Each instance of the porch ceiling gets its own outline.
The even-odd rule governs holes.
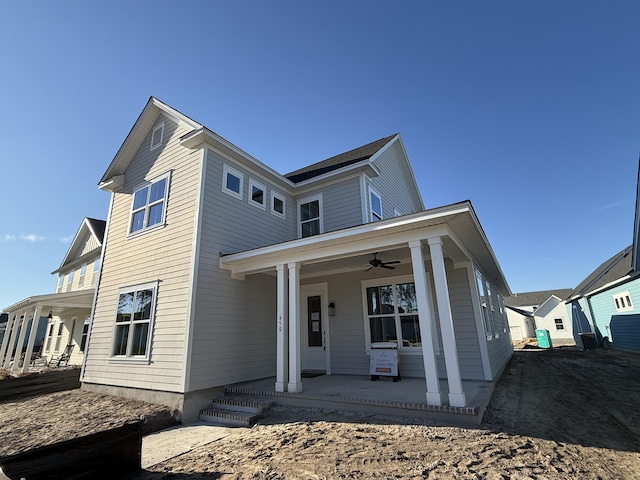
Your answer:
[[[83,290],[49,294],[29,297],[3,309],[3,311],[8,313],[15,312],[27,309],[33,309],[39,306],[43,308],[43,312],[46,314],[51,310],[53,314],[57,315],[66,310],[77,309],[91,309],[95,290],[92,288]]]
[[[273,272],[276,266],[291,263],[302,264],[301,274],[337,273],[367,268],[372,252],[379,252],[379,256],[385,260],[399,260],[410,264],[410,254],[408,243],[412,241],[425,241],[430,238],[442,237],[444,254],[455,263],[473,260],[505,297],[511,293],[500,267],[479,223],[469,201],[456,204],[336,231],[221,257],[220,266],[231,271],[237,277],[257,273]],[[429,248],[424,246],[425,257],[428,258]]]

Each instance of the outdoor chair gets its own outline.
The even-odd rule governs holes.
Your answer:
[[[56,367],[67,366],[69,362],[70,357],[74,347],[74,345],[67,345],[64,350],[62,354],[56,354],[52,355],[48,365],[50,367]]]

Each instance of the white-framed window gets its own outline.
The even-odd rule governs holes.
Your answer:
[[[61,319],[57,327],[57,331],[54,350],[55,352],[59,352],[62,344],[62,340],[64,329],[64,321],[65,320]]]
[[[152,131],[151,143],[150,150],[153,150],[161,145],[163,141],[164,127],[164,122],[161,123],[154,127]]]
[[[555,326],[556,330],[564,330],[564,323],[562,318],[555,318],[554,321]]]
[[[67,276],[67,280],[66,291],[71,291],[74,277],[74,272],[73,270],[69,272]]]
[[[87,341],[90,322],[90,317],[89,317],[84,320],[82,333],[80,345],[80,351],[83,352],[85,351]]]
[[[130,220],[129,234],[143,232],[164,225],[165,219],[170,174],[168,173],[140,187],[134,191],[133,195]]]
[[[266,207],[266,187],[253,179],[249,178],[249,195],[248,202],[253,205],[263,209],[267,208]]]
[[[151,283],[122,288],[119,291],[116,312],[114,336],[112,351],[112,357],[126,359],[149,359],[149,349],[157,287],[157,282]]]
[[[382,202],[381,197],[373,188],[369,186],[370,221],[373,222],[377,221],[382,220],[383,216],[382,211]]]
[[[54,325],[52,321],[50,320],[49,319],[49,324],[48,326],[46,342],[45,351],[50,351],[52,342],[53,333],[53,329]]]
[[[56,293],[58,293],[62,292],[64,284],[64,274],[60,273],[59,273],[57,285]]]
[[[491,339],[495,333],[495,329],[493,311],[493,303],[491,297],[491,291],[489,286],[479,271],[475,270],[475,274],[478,293],[485,331],[487,339]]]
[[[613,295],[613,299],[615,304],[616,312],[634,311],[634,308],[629,290],[627,290],[620,292]]]
[[[80,269],[79,273],[78,284],[78,288],[83,287],[85,279],[86,273],[86,264],[83,264]]]
[[[286,205],[284,196],[272,190],[271,193],[271,203],[270,201],[271,209],[271,213],[285,219],[285,211]]]
[[[408,353],[422,351],[422,338],[420,329],[416,291],[412,275],[404,275],[404,276],[392,277],[362,281],[365,340],[366,351],[370,350],[371,343],[380,342],[396,342],[399,350]],[[428,293],[431,318],[435,318],[430,293]],[[432,338],[437,339],[437,329],[432,321]],[[439,341],[435,340],[434,345],[436,352],[440,352]],[[430,282],[427,277],[427,290],[430,291]]]
[[[243,189],[244,175],[235,169],[225,164],[223,166],[223,179],[222,190],[227,193],[237,198],[242,199],[243,197]]]
[[[323,233],[322,206],[322,195],[316,195],[318,196],[308,197],[298,201],[298,236],[301,238],[305,238]]]
[[[94,263],[93,270],[92,285],[96,287],[98,279],[98,275],[100,268],[101,262],[100,258],[97,258]]]

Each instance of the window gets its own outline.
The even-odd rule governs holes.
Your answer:
[[[285,201],[284,197],[278,193],[271,191],[271,213],[272,213],[285,219]]]
[[[164,122],[160,123],[160,124],[153,128],[151,141],[151,145],[150,150],[153,150],[161,145],[163,141],[164,126]]]
[[[613,295],[613,299],[615,304],[616,312],[634,311],[634,307],[631,298],[630,292],[626,290]]]
[[[148,347],[154,308],[156,283],[121,289],[119,295],[115,323],[115,331],[112,355],[116,357],[148,357],[149,351]]]
[[[304,238],[320,234],[323,230],[321,215],[322,203],[322,197],[313,197],[315,198],[304,199],[299,202],[299,237]]]
[[[80,345],[80,351],[83,352],[85,351],[88,335],[90,320],[90,318],[86,318],[84,321],[81,340]]]
[[[61,320],[59,324],[58,325],[56,338],[54,351],[57,352],[59,351],[62,343],[62,338],[64,327],[64,320]]]
[[[476,277],[477,287],[485,330],[486,335],[489,340],[493,335],[495,333],[495,329],[493,321],[493,312],[490,288],[480,273],[476,269],[475,273]]]
[[[98,277],[98,273],[100,269],[100,265],[101,263],[100,258],[99,258],[95,260],[93,270],[92,285],[95,286],[97,285]]]
[[[165,216],[165,205],[167,197],[169,176],[168,174],[136,190],[133,195],[133,199],[131,215],[130,233],[140,232],[163,224]]]
[[[265,194],[266,190],[265,187],[252,179],[249,179],[249,203],[259,207],[263,209],[265,208]]]
[[[64,285],[64,274],[59,274],[58,280],[56,293],[61,293]]]
[[[46,344],[45,350],[50,352],[52,340],[53,327],[53,323],[49,323],[48,328]]]
[[[365,319],[365,329],[367,342],[396,342],[399,349],[418,351],[422,344],[415,285],[411,276],[404,276],[388,279],[372,280],[363,282],[363,288]],[[431,333],[437,339],[435,326]],[[439,352],[439,347],[434,345],[435,350]],[[365,348],[369,349],[370,343]]]
[[[556,318],[554,319],[556,330],[564,330],[563,318]]]
[[[66,289],[67,291],[71,291],[73,282],[74,275],[74,271],[71,271],[67,276],[67,285]]]
[[[383,217],[382,212],[381,197],[369,186],[370,208],[370,221],[373,222],[381,220]]]
[[[243,174],[225,164],[223,167],[223,183],[222,190],[227,193],[240,199],[244,198],[242,190],[243,186]]]
[[[86,264],[83,264],[80,269],[78,281],[78,287],[82,287],[84,284],[85,277],[86,273]]]

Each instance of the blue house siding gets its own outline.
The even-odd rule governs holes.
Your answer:
[[[611,316],[610,327],[611,335],[615,340],[614,345],[618,348],[634,350],[640,350],[640,314],[620,315]]]
[[[625,283],[621,284],[613,288],[597,294],[590,298],[589,301],[594,321],[594,327],[599,340],[603,337],[608,337],[614,347],[640,349],[640,336],[633,319],[626,319],[623,317],[637,317],[640,313],[640,279],[635,279]],[[627,312],[617,312],[615,307],[614,296],[625,291],[629,291],[634,309]],[[614,318],[616,319],[615,324],[615,331],[612,325]],[[635,330],[635,338],[629,338]]]

